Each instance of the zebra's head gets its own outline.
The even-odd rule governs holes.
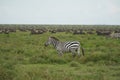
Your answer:
[[[51,44],[53,44],[54,39],[55,41],[59,41],[57,38],[53,37],[49,37],[47,41],[46,41],[44,45],[47,46]]]
[[[47,46],[51,44],[52,42],[52,40],[50,36],[46,42],[45,41],[45,46]]]

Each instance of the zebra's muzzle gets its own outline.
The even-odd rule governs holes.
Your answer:
[[[49,45],[45,44],[43,45],[46,47]]]

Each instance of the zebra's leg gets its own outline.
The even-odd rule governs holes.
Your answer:
[[[76,50],[75,49],[71,49],[71,52],[74,58],[76,55]]]
[[[74,57],[77,55],[75,53],[71,53],[73,54],[73,58]]]
[[[78,56],[80,56],[80,48],[79,46],[77,50]]]
[[[58,55],[61,56],[63,55],[63,52],[62,51],[58,51]]]

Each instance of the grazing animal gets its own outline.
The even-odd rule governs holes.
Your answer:
[[[72,41],[62,42],[57,39],[58,38],[53,37],[49,37],[46,43],[45,42],[45,46],[47,46],[51,44],[55,47],[54,48],[58,51],[58,54],[62,56],[63,53],[66,52],[71,52],[74,58],[76,55],[77,52],[80,57],[80,48],[81,48],[82,50],[82,54],[84,57],[84,52],[83,48],[79,46],[81,45],[80,44],[78,41]]]
[[[38,30],[32,29],[31,32],[31,34],[43,34],[45,32],[42,30]]]
[[[110,37],[113,38],[118,38],[116,39],[120,38],[120,33],[114,33],[110,34]]]
[[[73,34],[85,34],[85,32],[81,30],[79,31],[80,30],[77,30],[73,31]]]
[[[111,32],[109,31],[96,31],[97,35],[101,35],[106,36],[111,34]]]

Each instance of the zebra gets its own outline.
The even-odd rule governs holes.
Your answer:
[[[110,34],[110,37],[113,38],[118,38],[116,39],[120,38],[120,33],[114,33]]]
[[[64,42],[58,41],[60,40],[55,37],[49,37],[47,41],[44,45],[47,46],[51,44],[52,44],[57,51],[60,56],[64,55],[62,54],[66,52],[71,52],[74,58],[76,55],[77,52],[79,57],[80,55],[80,49],[82,50],[82,54],[84,57],[84,50],[81,46],[80,48],[80,43],[79,41],[68,41]]]

